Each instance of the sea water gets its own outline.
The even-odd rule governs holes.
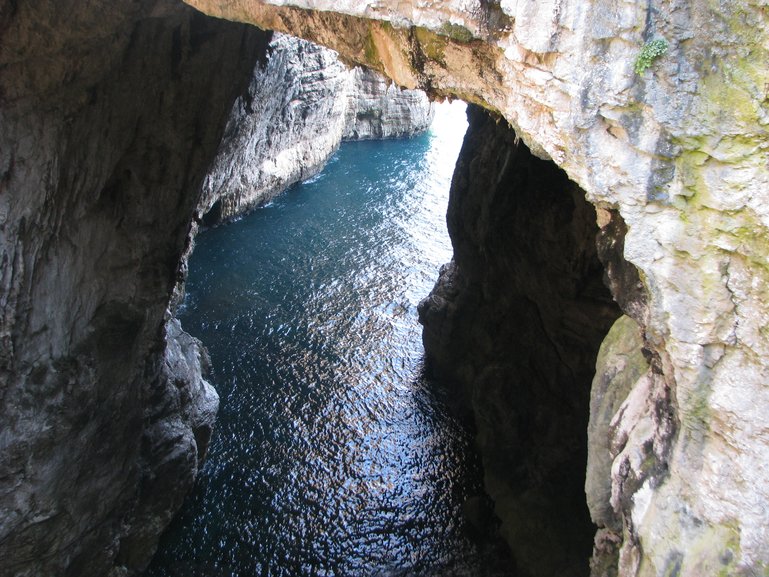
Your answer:
[[[189,499],[163,539],[148,576],[250,576],[474,576],[507,574],[506,563],[497,546],[478,539],[463,515],[464,500],[482,494],[480,465],[468,429],[445,408],[441,384],[426,379],[417,306],[435,284],[439,267],[453,256],[444,221],[451,178],[466,125],[463,103],[440,105],[431,131],[412,139],[345,143],[320,175],[284,193],[271,203],[237,221],[199,234],[190,264],[186,299],[179,316],[185,329],[202,340],[210,352],[213,368],[210,378],[221,396],[221,408],[206,464]]]

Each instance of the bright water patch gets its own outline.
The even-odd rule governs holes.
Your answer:
[[[444,409],[434,385],[423,377],[423,351],[416,307],[435,282],[439,266],[452,258],[444,221],[450,180],[466,123],[462,105],[443,105],[432,132],[409,140],[344,144],[323,173],[235,223],[201,234],[190,263],[187,302],[180,314],[185,330],[202,339],[211,352],[214,382],[223,400],[208,460],[196,488],[163,541],[148,576],[403,576],[498,575],[487,546],[470,539],[461,511],[465,498],[481,493],[479,464],[468,432]]]

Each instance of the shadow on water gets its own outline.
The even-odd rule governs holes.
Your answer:
[[[191,261],[186,302],[179,315],[186,329],[209,347],[222,406],[208,459],[195,489],[163,539],[148,577],[291,576],[508,576],[504,547],[494,540],[488,504],[482,496],[482,473],[469,430],[448,411],[441,387],[424,378],[421,334],[415,307],[434,284],[439,266],[452,258],[444,217],[453,167],[466,126],[463,111],[455,105],[438,112],[446,117],[429,133],[406,141],[345,143],[324,172],[243,219],[201,234]]]

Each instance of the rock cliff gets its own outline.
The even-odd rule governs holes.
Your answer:
[[[501,114],[536,156],[552,160],[580,185],[597,211],[597,224],[606,234],[606,247],[623,246],[623,258],[609,258],[608,277],[616,299],[639,325],[651,373],[637,381],[611,424],[618,435],[611,450],[611,507],[622,526],[613,537],[620,554],[611,571],[626,575],[764,574],[768,566],[769,482],[762,473],[769,454],[767,411],[769,396],[768,288],[769,188],[769,101],[767,91],[769,52],[769,15],[765,1],[691,3],[684,0],[616,3],[607,0],[398,2],[186,0],[207,13],[298,34],[338,50],[342,56],[383,71],[402,85],[460,97]],[[630,279],[638,299],[616,291]]]
[[[342,140],[360,140],[409,137],[428,129],[435,112],[431,103],[424,91],[402,89],[378,73],[366,68],[356,67],[351,72],[351,89],[348,93],[348,102],[342,136]]]
[[[200,375],[200,348],[167,315],[169,296],[177,276],[199,190],[233,104],[248,83],[256,60],[265,54],[268,35],[250,27],[214,20],[176,2],[87,3],[40,0],[4,3],[0,9],[0,383],[0,574],[7,576],[97,576],[134,573],[148,561],[157,538],[195,478],[199,460],[205,452],[217,398]]]
[[[238,100],[230,117],[220,149],[204,184],[199,210],[205,224],[214,224],[262,204],[294,183],[308,178],[319,172],[343,140],[401,137],[411,136],[428,128],[433,116],[432,105],[424,92],[400,89],[378,74],[359,67],[350,69],[339,60],[335,52],[306,41],[277,33],[270,44],[266,63],[257,64],[247,93]]]
[[[428,367],[444,380],[453,381],[463,405],[472,409],[484,466],[486,487],[503,522],[502,533],[511,547],[521,575],[580,575],[586,572],[593,531],[583,494],[587,444],[588,402],[598,346],[619,312],[602,280],[603,270],[597,250],[594,208],[584,199],[584,192],[551,162],[534,157],[506,122],[470,106],[468,132],[458,159],[452,184],[447,220],[454,250],[454,260],[443,269],[434,292],[419,305]]]

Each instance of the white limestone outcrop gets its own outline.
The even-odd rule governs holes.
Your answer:
[[[266,64],[257,64],[248,92],[235,103],[218,155],[204,183],[199,213],[208,215],[206,222],[213,224],[265,203],[292,184],[311,177],[321,170],[342,140],[406,137],[425,131],[433,119],[433,106],[423,91],[401,89],[375,72],[358,67],[350,69],[339,60],[335,52],[304,40],[276,33],[270,43]]]

